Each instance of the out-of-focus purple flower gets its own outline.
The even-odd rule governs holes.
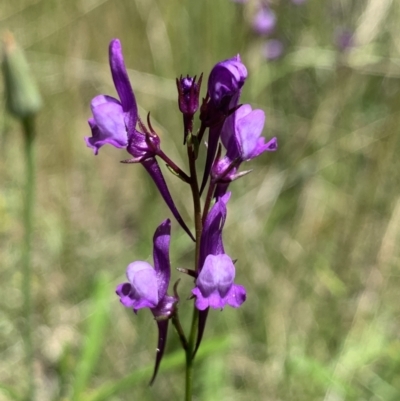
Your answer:
[[[132,309],[136,313],[138,309],[145,308],[149,308],[154,316],[158,326],[159,333],[156,360],[155,367],[151,383],[154,381],[164,352],[166,342],[168,326],[168,319],[172,316],[175,311],[175,305],[178,301],[178,299],[167,294],[171,271],[170,265],[169,254],[171,224],[168,218],[157,228],[153,238],[153,249],[154,269],[149,263],[142,261],[136,261],[128,265],[126,273],[128,281],[117,286],[116,292],[124,306]]]
[[[257,34],[262,35],[267,35],[271,34],[274,30],[276,26],[276,15],[269,6],[262,6],[255,15],[253,21],[252,25],[253,29]]]
[[[305,3],[306,0],[291,0],[293,4],[300,5],[304,3]]]
[[[347,51],[349,49],[354,46],[354,34],[351,30],[341,27],[340,27],[336,29],[335,34],[335,43],[338,49],[343,52]]]
[[[202,123],[206,123],[210,127],[209,132],[207,154],[203,178],[201,186],[201,193],[206,184],[217,149],[220,133],[224,123],[225,118],[238,106],[241,89],[247,77],[247,70],[244,64],[242,63],[239,55],[230,59],[217,63],[213,68],[210,74],[208,82],[208,93],[209,101],[201,115]]]
[[[248,2],[250,0],[230,0],[233,2],[238,3],[242,3],[243,4]]]
[[[85,137],[86,144],[94,150],[95,156],[103,145],[108,144],[118,148],[125,148],[134,157],[127,162],[142,164],[150,175],[167,205],[178,222],[194,241],[194,238],[177,209],[174,203],[155,156],[160,155],[160,139],[149,125],[149,130],[142,124],[138,116],[137,104],[128,76],[124,61],[121,44],[118,39],[113,39],[109,46],[109,58],[112,77],[120,100],[114,98],[107,95],[96,96],[91,103],[93,117],[87,120],[92,131],[92,137]],[[137,129],[138,124],[143,132]]]
[[[221,139],[224,146],[227,150],[226,154],[223,158],[215,160],[212,169],[212,179],[218,183],[216,192],[216,196],[221,196],[226,190],[229,183],[247,173],[237,173],[238,169],[241,163],[252,159],[267,151],[275,151],[277,148],[277,140],[275,137],[266,142],[264,137],[261,136],[265,121],[265,113],[259,109],[253,110],[249,104],[244,104],[235,113],[226,120],[221,135]]]
[[[201,86],[202,78],[202,74],[196,83],[196,77],[189,77],[189,76],[177,78],[176,81],[178,92],[178,103],[180,111],[183,115],[184,129],[184,143],[186,142],[186,138],[189,132],[192,132],[193,126],[193,115],[197,112],[199,105],[199,95]]]
[[[271,39],[267,41],[266,41],[263,47],[262,52],[264,57],[268,60],[275,60],[281,57],[283,53],[284,49],[284,47],[281,41],[277,39]]]

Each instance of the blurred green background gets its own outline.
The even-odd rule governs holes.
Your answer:
[[[207,75],[215,63],[239,53],[250,72],[241,100],[267,112],[264,137],[278,136],[279,151],[264,155],[242,168],[254,168],[254,172],[233,184],[224,238],[226,250],[237,262],[237,282],[247,287],[248,301],[238,310],[211,311],[202,352],[196,366],[195,400],[396,401],[400,399],[400,305],[399,301],[400,147],[400,3],[393,0],[309,0],[300,7],[283,0],[271,2],[279,20],[274,36],[284,40],[285,54],[279,61],[267,62],[260,53],[265,39],[253,35],[250,25],[258,2],[241,5],[227,0],[1,0],[0,5],[0,30],[10,29],[25,51],[46,103],[38,118],[37,157],[38,171],[33,270],[36,400],[179,400],[183,398],[183,354],[171,329],[164,364],[153,387],[148,387],[155,352],[156,330],[151,314],[144,309],[137,316],[122,307],[113,293],[115,285],[122,281],[127,263],[139,259],[151,260],[151,239],[156,226],[170,214],[141,166],[118,163],[130,155],[106,145],[96,158],[82,140],[91,133],[87,125],[90,99],[100,93],[115,95],[108,64],[108,42],[115,37],[120,37],[142,118],[149,110],[166,153],[185,166],[181,118],[177,108],[175,78],[182,74]],[[0,99],[0,400],[18,399],[25,386],[20,256],[23,231],[21,217],[24,176],[23,144],[20,125],[5,112],[4,96]],[[193,245],[174,221],[171,253],[173,267],[192,267]],[[191,201],[185,185],[165,172],[178,207],[187,220],[191,215]],[[338,26],[354,31],[354,47],[339,53],[334,41]],[[182,319],[188,327],[191,281],[183,277],[180,287]],[[173,281],[180,277],[174,270]]]

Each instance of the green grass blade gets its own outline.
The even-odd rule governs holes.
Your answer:
[[[87,326],[87,331],[81,357],[76,369],[74,381],[72,385],[73,390],[71,400],[74,401],[79,400],[81,394],[85,389],[94,371],[100,355],[103,345],[107,322],[109,321],[109,300],[111,292],[108,283],[108,279],[105,275],[101,275],[97,281],[92,300],[92,308],[93,312],[88,319]]]
[[[150,365],[134,371],[117,381],[105,384],[91,394],[84,398],[85,401],[104,401],[120,392],[131,388],[140,382],[144,381],[148,382],[151,376],[154,366]],[[212,354],[221,353],[227,350],[231,346],[232,342],[229,337],[220,337],[218,338],[203,342],[196,356],[196,361],[204,358]],[[163,372],[169,371],[184,365],[184,354],[182,350],[179,350],[164,357],[160,369],[159,376]]]
[[[10,399],[16,401],[22,401],[23,399],[23,397],[21,396],[11,387],[0,383],[0,394],[2,393]]]

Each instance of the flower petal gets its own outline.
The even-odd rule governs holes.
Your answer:
[[[196,300],[195,304],[197,309],[204,310],[209,307],[216,309],[222,309],[227,304],[235,308],[240,306],[246,300],[246,292],[244,287],[233,284],[235,273],[235,267],[230,257],[224,253],[220,255],[211,255],[207,256],[203,267],[196,281],[196,288],[192,290],[192,294],[196,296]]]
[[[154,268],[156,273],[158,286],[158,296],[160,300],[166,295],[170,279],[171,272],[169,256],[169,251],[171,231],[171,223],[169,219],[167,219],[157,228],[153,238],[153,252]]]
[[[132,287],[129,296],[135,301],[133,307],[135,310],[146,307],[152,308],[156,307],[159,301],[157,279],[156,273],[152,266],[146,262],[142,261],[136,261],[128,265],[126,273],[128,280]]]
[[[227,211],[226,205],[230,198],[231,194],[230,192],[224,195],[223,197],[219,198],[209,212],[205,221],[201,238],[199,267],[201,269],[205,262],[206,257],[209,255],[216,255],[225,253],[222,240],[222,230],[225,222]]]
[[[111,71],[115,87],[120,98],[125,117],[125,123],[129,134],[134,133],[138,118],[138,114],[137,105],[134,93],[131,86],[125,65],[122,51],[122,47],[119,39],[114,39],[110,42],[109,49],[109,59]]]
[[[243,116],[236,117],[235,131],[239,138],[241,146],[241,154],[240,156],[243,161],[249,160],[252,153],[257,146],[258,139],[262,132],[264,126],[265,120],[265,114],[261,109],[256,109]],[[238,111],[243,108],[242,106]]]

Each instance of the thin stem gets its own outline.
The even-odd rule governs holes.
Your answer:
[[[22,253],[22,276],[23,309],[24,321],[23,336],[26,356],[26,360],[28,389],[26,400],[30,401],[34,400],[35,395],[34,374],[34,358],[33,347],[32,324],[32,302],[31,285],[32,277],[31,254],[33,231],[33,221],[35,188],[35,167],[34,144],[35,128],[34,117],[30,116],[22,120],[22,122],[25,138],[25,150],[26,176],[24,200],[23,222],[25,230]]]
[[[209,209],[210,209],[211,202],[212,200],[215,187],[215,183],[211,178],[210,182],[206,198],[203,210],[202,221],[203,225],[204,225],[206,217],[207,217]]]
[[[185,401],[192,401],[193,376],[194,358],[193,354],[195,345],[197,327],[198,323],[199,314],[197,309],[193,306],[193,311],[191,327],[189,339],[188,346],[186,350],[186,373],[185,380],[186,384],[185,389]]]
[[[191,178],[178,166],[161,150],[156,154],[179,176],[183,181],[189,183],[191,182]]]
[[[199,263],[200,247],[202,228],[202,220],[200,196],[196,168],[195,154],[193,146],[192,140],[189,136],[187,143],[187,149],[190,171],[190,182],[193,200],[194,208],[195,233],[196,237],[195,262],[195,271],[197,272],[199,268]],[[193,305],[193,311],[191,327],[186,352],[186,365],[185,388],[185,401],[192,401],[193,377],[193,368],[194,360],[193,353],[195,345],[197,328],[199,315],[198,311]]]
[[[199,188],[197,177],[196,167],[195,162],[195,154],[192,142],[190,140],[187,146],[187,150],[188,154],[190,171],[190,184],[192,193],[194,208],[194,215],[195,229],[196,239],[195,262],[195,271],[197,272],[199,267],[198,264],[199,260],[200,246],[200,241],[202,230],[202,221],[201,206]]]

